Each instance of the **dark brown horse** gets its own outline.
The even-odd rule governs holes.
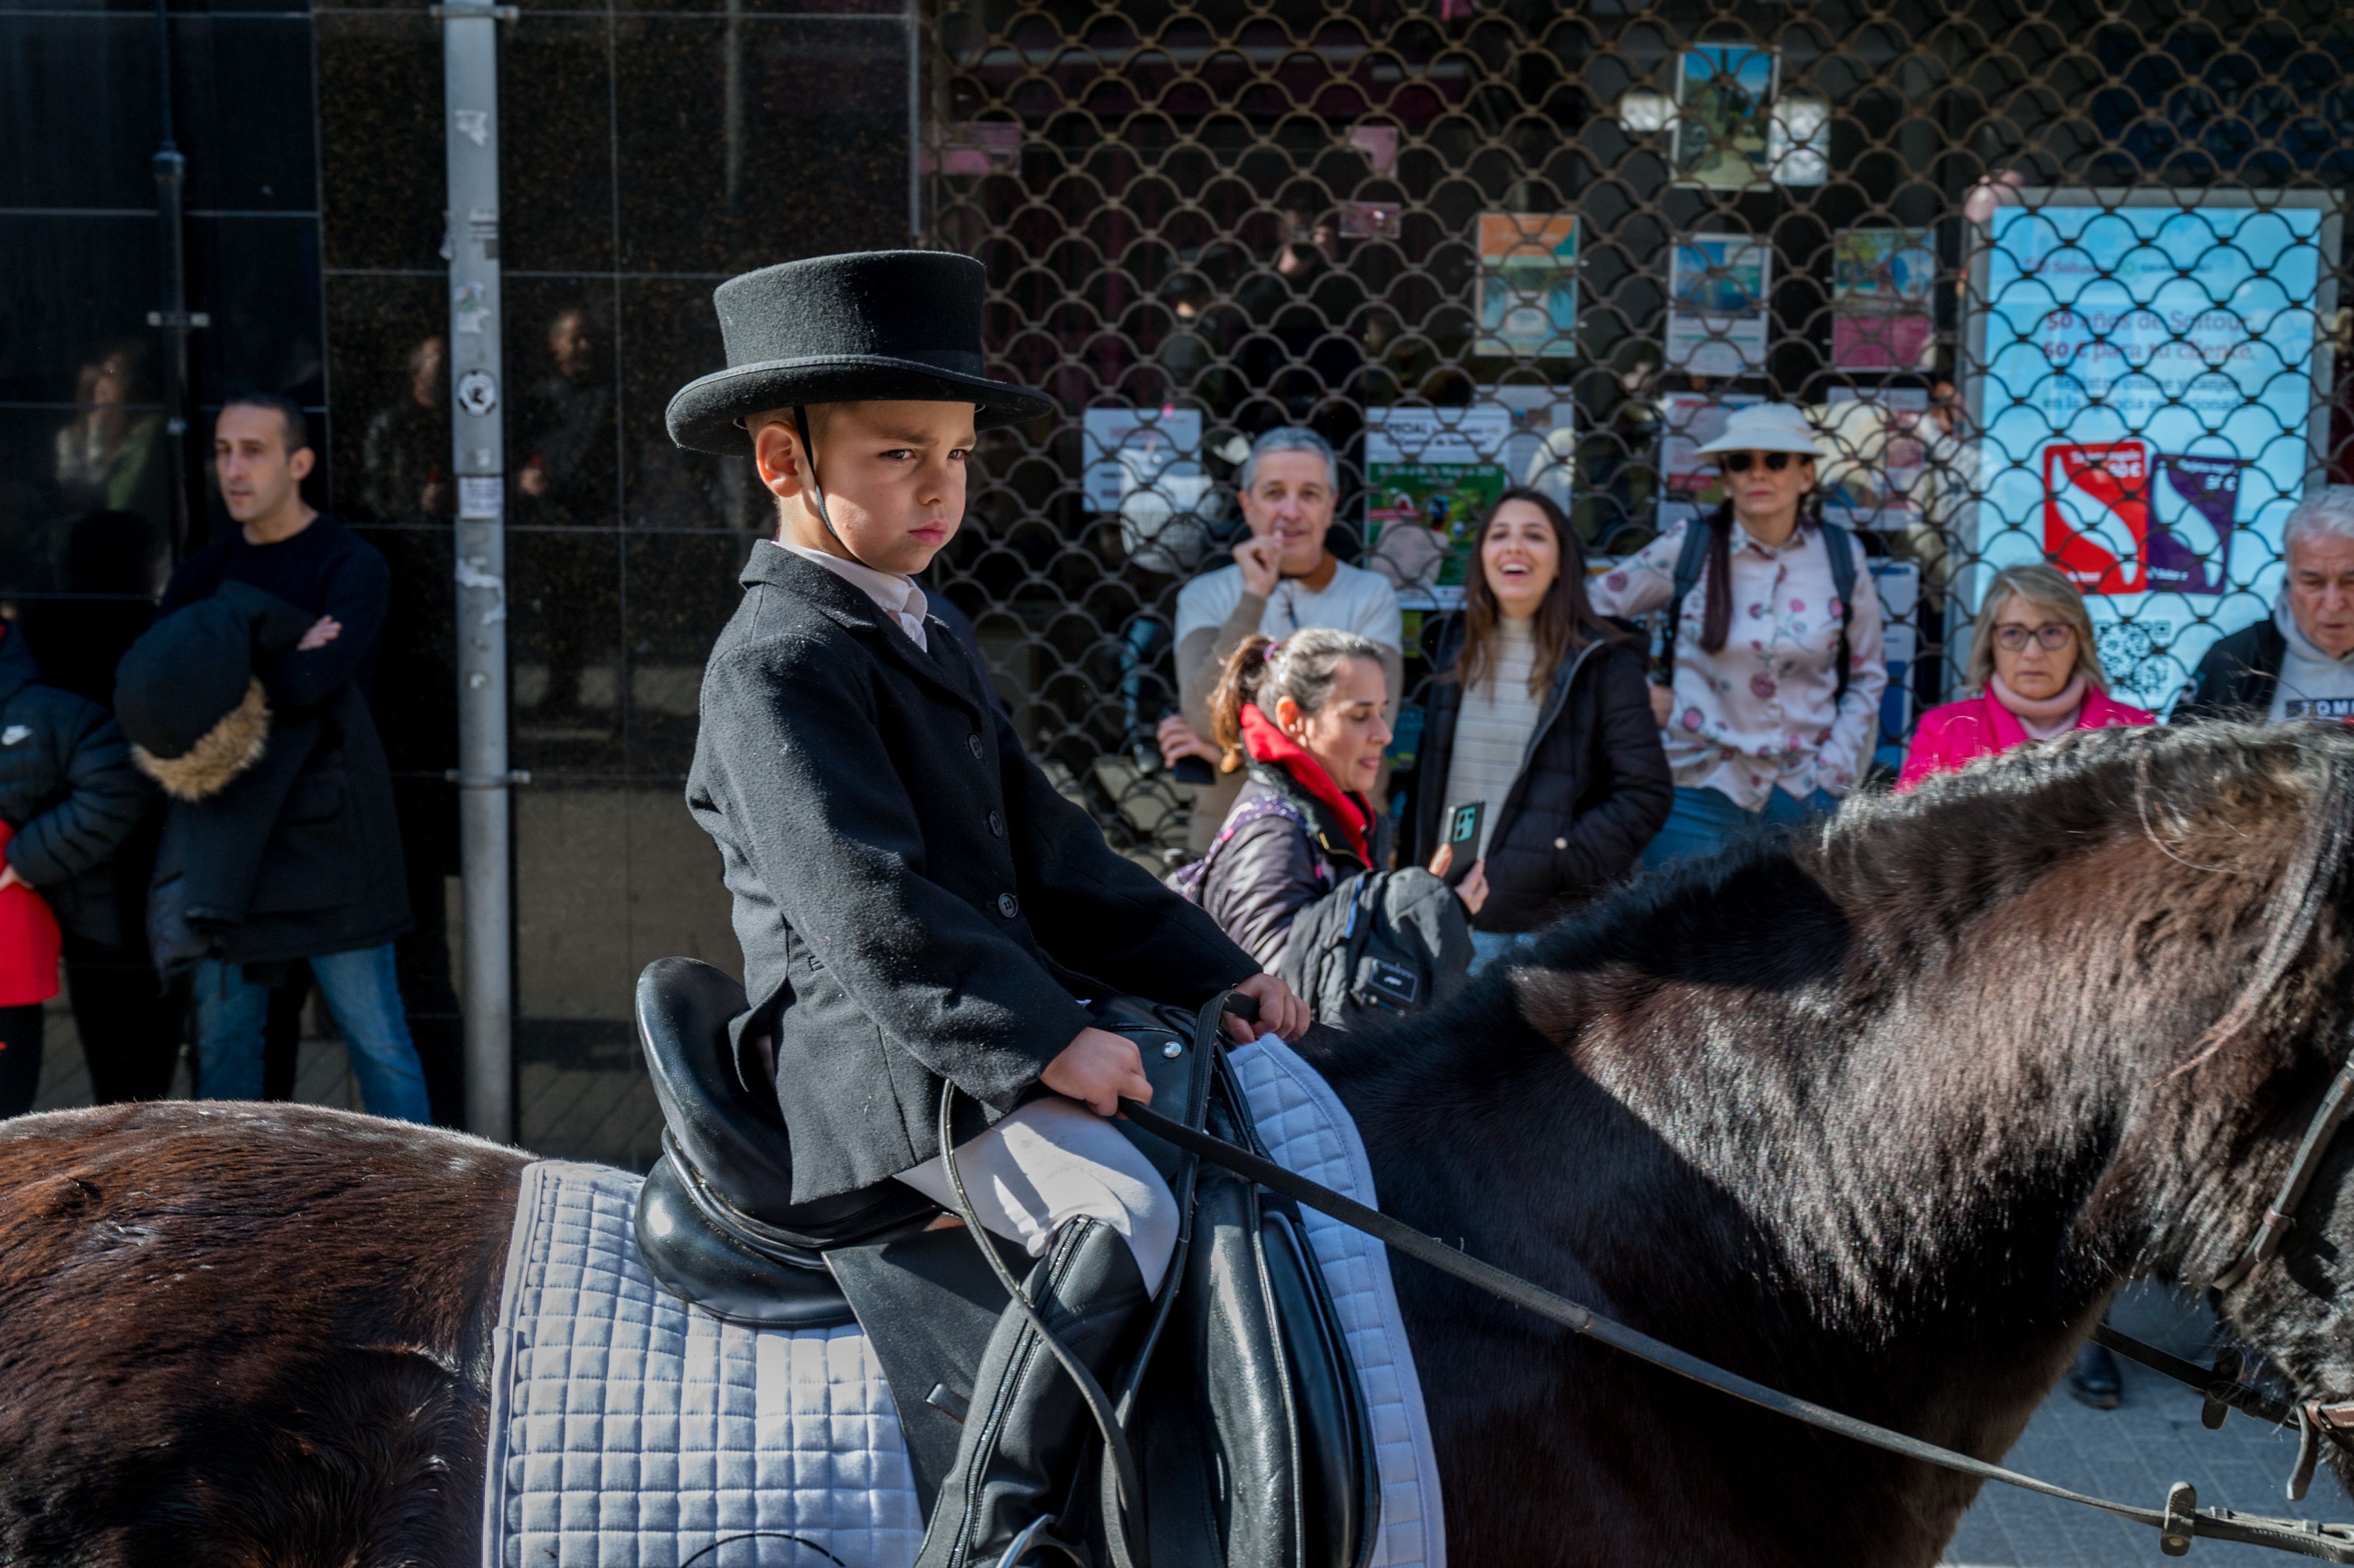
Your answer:
[[[1897,798],[1859,801],[1818,833],[1757,843],[1641,885],[1545,936],[1527,965],[1482,979],[1457,1004],[1392,1036],[1324,1046],[1320,1062],[1360,1120],[1386,1207],[1423,1229],[1751,1377],[1989,1459],[2006,1450],[2120,1282],[2147,1274],[2202,1288],[2244,1242],[2346,1044],[2354,1001],[2354,736],[2279,726],[2082,734]],[[149,1106],[29,1118],[0,1128],[0,1562],[470,1564],[478,1553],[488,1341],[520,1156],[477,1142],[314,1109]],[[1444,1468],[1452,1559],[1458,1564],[1928,1564],[1949,1536],[1976,1484],[1806,1429],[1649,1370],[1404,1261],[1395,1269]],[[2354,1395],[2354,1345],[2343,1319],[2354,1261],[2354,1139],[2329,1160],[2282,1256],[2226,1296],[2226,1320],[2303,1390]]]

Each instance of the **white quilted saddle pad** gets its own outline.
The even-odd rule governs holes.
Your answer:
[[[546,1160],[525,1170],[496,1329],[483,1541],[487,1568],[910,1568],[922,1537],[921,1517],[889,1388],[859,1329],[763,1333],[722,1323],[662,1292],[641,1262],[631,1228],[639,1179],[609,1168]],[[1427,1420],[1382,1245],[1311,1211],[1305,1225],[1347,1333],[1373,1422],[1382,1488],[1374,1568],[1444,1568],[1444,1521]],[[1263,1137],[1278,1163],[1369,1205],[1377,1200],[1355,1125],[1319,1074],[1271,1035],[1231,1054]]]

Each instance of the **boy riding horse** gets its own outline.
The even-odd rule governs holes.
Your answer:
[[[948,253],[896,251],[817,258],[743,274],[715,291],[729,366],[681,389],[666,416],[673,440],[697,451],[752,457],[780,519],[741,573],[746,594],[709,657],[687,801],[721,852],[751,1009],[732,1025],[739,1061],[769,1059],[790,1146],[796,1205],[897,1180],[951,1204],[936,1126],[944,1081],[960,1092],[955,1157],[983,1224],[1039,1257],[1024,1287],[1040,1316],[1097,1375],[1117,1364],[1168,1267],[1179,1224],[1172,1193],[1145,1158],[1103,1118],[1152,1095],[1133,1041],[1094,1026],[1087,1002],[1119,992],[1196,1007],[1229,988],[1257,999],[1267,1027],[1290,1039],[1306,1028],[1306,1008],[1192,906],[1108,847],[1093,820],[1054,789],[992,702],[984,674],[913,582],[959,529],[976,429],[1047,415],[1048,398],[985,376],[980,346],[985,274],[978,261]],[[1083,1446],[1085,1412],[1076,1388],[1013,1303],[997,1324],[917,1564],[924,1568],[991,1561],[1055,1506]]]

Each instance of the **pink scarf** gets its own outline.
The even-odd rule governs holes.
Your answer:
[[[2052,738],[2076,726],[2080,716],[2087,683],[2082,670],[2073,673],[2067,685],[2051,697],[2036,700],[2018,695],[1998,674],[1991,677],[1990,687],[1997,700],[2020,721],[2022,728],[2031,739]]]

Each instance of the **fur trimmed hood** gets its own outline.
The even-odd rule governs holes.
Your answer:
[[[261,681],[250,679],[244,698],[181,755],[164,758],[134,743],[131,749],[136,765],[175,799],[195,802],[217,794],[261,758],[267,747],[271,714]]]

